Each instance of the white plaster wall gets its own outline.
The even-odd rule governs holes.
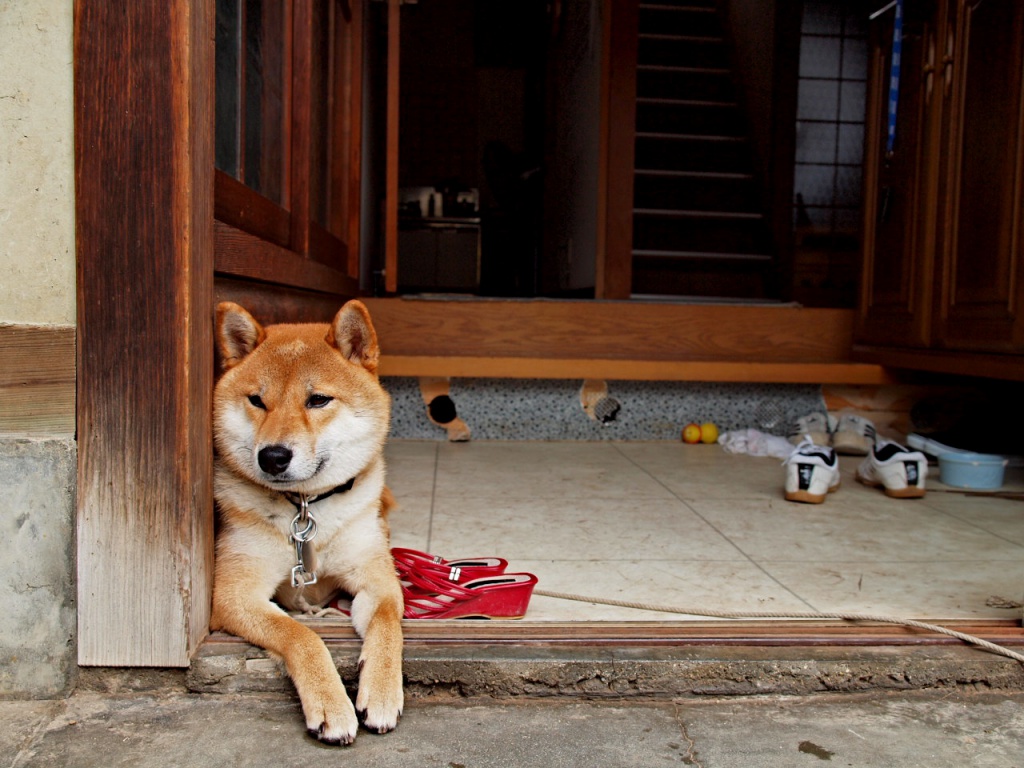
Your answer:
[[[75,323],[75,275],[73,158],[73,0],[0,0],[0,323],[70,325]]]
[[[0,0],[0,325],[74,325],[76,315],[73,164],[73,0]],[[76,631],[74,538],[76,447],[72,436],[25,440],[0,434],[0,602],[5,612],[0,624],[0,698],[49,698],[70,691],[76,680]]]

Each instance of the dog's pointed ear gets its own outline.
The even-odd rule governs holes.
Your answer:
[[[377,375],[380,351],[376,334],[367,309],[363,303],[357,300],[351,300],[344,305],[334,318],[327,336],[326,341],[340,351],[345,358],[367,369],[370,373]]]
[[[216,308],[216,336],[222,364],[225,370],[233,367],[254,350],[266,337],[263,327],[242,307],[231,302],[222,302]]]

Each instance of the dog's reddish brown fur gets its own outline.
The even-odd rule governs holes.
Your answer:
[[[395,728],[402,710],[402,594],[390,554],[386,514],[395,501],[384,485],[383,445],[389,426],[390,400],[377,381],[378,343],[365,305],[351,300],[339,312],[331,324],[274,325],[264,328],[240,306],[224,302],[217,309],[217,338],[225,371],[215,390],[216,498],[221,521],[217,544],[212,625],[263,647],[282,658],[300,696],[308,730],[324,743],[348,744],[355,738],[358,723],[355,709],[365,713],[365,727],[381,733]],[[353,595],[352,622],[363,639],[358,694],[353,709],[329,652],[316,633],[285,612],[320,606],[339,588]],[[318,496],[344,484],[354,478],[352,488],[315,502],[308,508],[318,524],[314,545],[319,583],[301,588],[291,586],[291,571],[296,559],[289,528],[296,509],[283,492]],[[278,462],[267,460],[276,451]]]

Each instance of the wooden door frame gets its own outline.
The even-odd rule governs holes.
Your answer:
[[[82,666],[185,667],[208,632],[213,558],[212,451],[213,303],[222,290],[215,282],[215,244],[226,232],[214,224],[214,0],[151,0],[115,7],[104,0],[76,0],[74,14],[75,158],[78,327],[77,433],[78,437],[78,659]],[[609,227],[604,250],[605,297],[622,289],[621,253],[612,250],[612,222],[607,210],[599,225]],[[326,310],[332,296],[303,283],[281,312],[305,315]],[[227,290],[280,306],[277,296],[251,282]],[[287,272],[285,253],[267,251],[271,267]],[[614,186],[611,168],[602,177],[608,190]],[[628,6],[632,0],[607,0],[615,8]],[[605,161],[616,160],[609,141]]]
[[[213,306],[217,299],[241,300],[269,321],[327,319],[359,286],[347,272],[359,263],[351,247],[340,266],[317,263],[306,206],[292,204],[287,246],[243,231],[249,217],[262,223],[265,211],[230,205],[240,197],[221,194],[233,180],[214,171],[215,59],[215,0],[148,0],[122,7],[100,0],[76,0],[74,12],[74,73],[78,370],[77,388],[78,482],[77,502],[78,660],[82,666],[185,666],[208,633],[214,546],[212,471]],[[350,243],[358,242],[358,216],[339,222]],[[345,87],[354,104],[361,101],[361,69]],[[332,193],[352,195],[359,185],[354,171]],[[359,130],[338,145],[353,153]],[[360,41],[351,41],[355,56],[361,55]],[[349,20],[362,14],[346,5]],[[296,232],[305,239],[295,250]]]
[[[212,325],[214,244],[213,215],[214,0],[171,0],[116,4],[100,0],[76,0],[74,11],[74,79],[78,364],[77,395],[78,475],[77,502],[78,594],[78,657],[80,665],[184,666],[208,632],[213,550],[211,410],[213,373]]]

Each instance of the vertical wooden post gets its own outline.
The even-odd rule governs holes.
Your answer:
[[[385,290],[390,293],[397,292],[398,246],[398,195],[399,173],[399,106],[400,84],[400,14],[401,0],[388,0],[387,96],[385,212],[384,218],[385,234]]]
[[[636,97],[636,71],[638,36],[638,3],[634,0],[605,0],[603,8],[603,46],[602,55],[600,152],[596,280],[595,297],[601,299],[629,299],[632,287],[633,186]]]
[[[302,255],[309,253],[311,210],[310,180],[312,129],[311,84],[312,54],[311,47],[312,33],[312,4],[305,2],[294,4],[293,25],[293,35],[290,118],[291,124],[291,179],[289,205],[290,215],[290,249]]]
[[[347,274],[358,281],[360,275],[361,227],[362,159],[363,79],[364,75],[363,66],[364,44],[363,2],[351,2],[351,16],[347,21],[348,39],[344,53],[344,61],[347,65],[349,117],[342,129],[346,134],[348,152],[346,181],[347,181],[345,210],[347,217],[346,242],[348,246]]]
[[[211,483],[211,428],[213,260],[213,129],[214,3],[210,0],[142,0],[134,3],[76,0],[74,30],[76,241],[78,268],[78,559],[79,663],[85,665],[184,666],[208,629],[213,527]]]

